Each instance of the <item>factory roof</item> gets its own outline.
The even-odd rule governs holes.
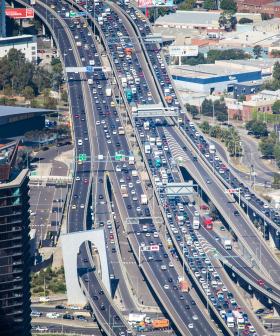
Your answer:
[[[203,25],[207,25],[215,23],[215,24],[218,23],[219,18],[221,13],[217,12],[213,12],[191,11],[181,11],[179,10],[175,12],[177,13],[171,13],[171,14],[160,17],[156,20],[155,25],[185,25],[192,24],[198,26]]]

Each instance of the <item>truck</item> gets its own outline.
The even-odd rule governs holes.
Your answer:
[[[135,160],[134,156],[129,156],[128,162],[129,160],[129,165],[134,165],[135,164]]]
[[[209,147],[209,151],[211,154],[215,153],[216,149],[214,144],[210,144]]]
[[[194,216],[193,221],[193,228],[194,230],[198,230],[200,227],[200,221],[198,216]]]
[[[60,314],[59,314],[55,312],[49,312],[45,314],[47,315],[46,316],[47,318],[56,319],[60,317]]]
[[[126,77],[122,77],[121,79],[122,87],[125,88],[127,87],[127,81]]]
[[[128,88],[125,90],[125,92],[127,101],[130,102],[131,102],[133,97],[132,90]]]
[[[148,202],[147,196],[145,194],[141,194],[141,203],[142,205],[146,205]]]
[[[145,121],[143,125],[144,129],[144,130],[148,130],[148,132],[150,128],[150,124],[149,121]]]
[[[152,327],[154,330],[159,329],[165,329],[169,328],[169,320],[167,319],[155,319],[157,320],[152,320]]]
[[[173,100],[173,97],[171,96],[165,96],[165,101],[169,104],[171,104]]]
[[[150,154],[151,152],[151,148],[150,144],[145,144],[144,147],[145,154]]]
[[[120,188],[121,193],[123,198],[127,198],[128,197],[127,186],[123,184],[122,184]]]
[[[107,97],[111,97],[112,93],[112,89],[110,88],[106,88],[105,92]]]
[[[204,215],[206,216],[203,216],[203,223],[204,227],[208,230],[212,230],[213,228],[213,221],[212,217],[208,216]]]
[[[227,250],[231,250],[232,248],[232,243],[230,239],[225,239],[224,241],[224,245],[223,243],[225,249]]]
[[[124,135],[125,133],[124,129],[121,125],[119,128],[118,126],[118,134],[120,135]]]
[[[235,324],[234,318],[231,312],[227,312],[229,313],[226,313],[225,320],[226,318],[226,323],[229,328],[234,328]]]
[[[130,324],[139,323],[143,321],[144,321],[144,320],[146,316],[146,314],[145,314],[129,313],[128,319],[128,323]]]
[[[178,278],[178,282],[180,290],[180,291],[184,293],[185,292],[189,292],[189,285],[187,281],[184,277],[179,276]]]

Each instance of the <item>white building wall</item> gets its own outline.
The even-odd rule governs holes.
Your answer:
[[[7,55],[9,51],[10,50],[14,48],[15,49],[19,50],[24,54],[26,59],[31,62],[35,62],[37,59],[37,43],[35,42],[30,42],[28,43],[16,44],[14,45],[0,46],[0,56],[1,58]]]

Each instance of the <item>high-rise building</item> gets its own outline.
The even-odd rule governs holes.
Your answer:
[[[29,192],[27,169],[20,169],[17,165],[17,152],[18,144],[14,142],[8,144],[0,149],[0,335],[7,336],[13,335],[26,336],[31,335],[30,319],[30,274],[31,262],[29,244]]]
[[[6,37],[6,27],[5,10],[5,2],[4,0],[0,0],[0,37]]]

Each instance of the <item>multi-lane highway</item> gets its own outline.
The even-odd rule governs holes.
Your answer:
[[[200,234],[194,231],[191,224],[195,210],[189,206],[189,199],[181,198],[167,199],[162,192],[166,183],[183,181],[176,160],[179,154],[192,177],[214,202],[223,217],[252,254],[259,258],[258,264],[275,282],[279,281],[279,264],[244,214],[240,213],[238,205],[228,202],[229,198],[224,193],[224,184],[243,188],[240,195],[243,203],[246,196],[246,205],[253,204],[250,211],[262,218],[268,215],[276,221],[274,211],[256,211],[254,206],[258,204],[267,209],[250,191],[250,198],[246,195],[249,190],[240,184],[216,154],[209,152],[209,145],[205,139],[187,119],[180,126],[173,126],[170,119],[161,117],[152,120],[148,118],[133,118],[131,112],[135,106],[160,103],[164,106],[180,112],[181,108],[166,67],[165,61],[156,44],[152,43],[147,51],[144,38],[151,33],[150,27],[143,15],[128,5],[87,1],[84,5],[74,5],[79,10],[86,10],[90,21],[96,25],[107,53],[120,92],[128,112],[161,208],[173,243],[188,266],[182,271],[185,276],[186,269],[198,284],[202,293],[223,324],[225,333],[232,334],[240,331],[241,325],[236,319],[230,326],[227,314],[239,308],[233,296],[225,287],[200,243],[201,235],[226,259],[228,253],[234,265],[254,283],[258,275],[238,255],[235,259],[235,251],[227,252],[209,231],[202,229]],[[75,157],[76,166],[68,217],[68,232],[104,227],[105,232],[110,279],[115,280],[114,269],[122,274],[116,249],[116,238],[112,229],[113,223],[106,190],[106,177],[110,180],[118,208],[131,245],[143,271],[153,290],[179,333],[183,335],[216,335],[217,332],[206,314],[199,309],[190,293],[180,292],[178,285],[179,272],[174,266],[156,225],[151,216],[149,205],[140,201],[145,192],[134,162],[128,162],[128,158],[133,156],[113,94],[108,94],[106,89],[110,88],[108,77],[101,68],[102,64],[91,30],[84,19],[70,19],[66,13],[71,10],[71,3],[53,1],[37,2],[34,8],[36,12],[54,34],[65,67],[95,66],[93,73],[65,73],[68,85],[76,150]],[[109,334],[122,335],[130,331],[125,321],[111,300],[110,293],[104,293],[102,285],[96,276],[88,247],[82,245],[78,260],[78,274],[82,289],[87,297],[101,326]],[[120,279],[120,292],[126,306],[134,308],[135,304],[126,292],[127,288],[124,280]],[[277,302],[280,291],[268,281],[266,286],[258,288],[271,296],[275,294]],[[244,328],[252,335],[256,330],[242,312]],[[149,246],[158,246],[158,252],[145,251]],[[124,160],[118,161],[115,154],[121,151]],[[182,223],[178,220],[180,212],[184,213]],[[85,162],[80,159],[81,155],[86,157]],[[187,234],[189,243],[184,242]]]

